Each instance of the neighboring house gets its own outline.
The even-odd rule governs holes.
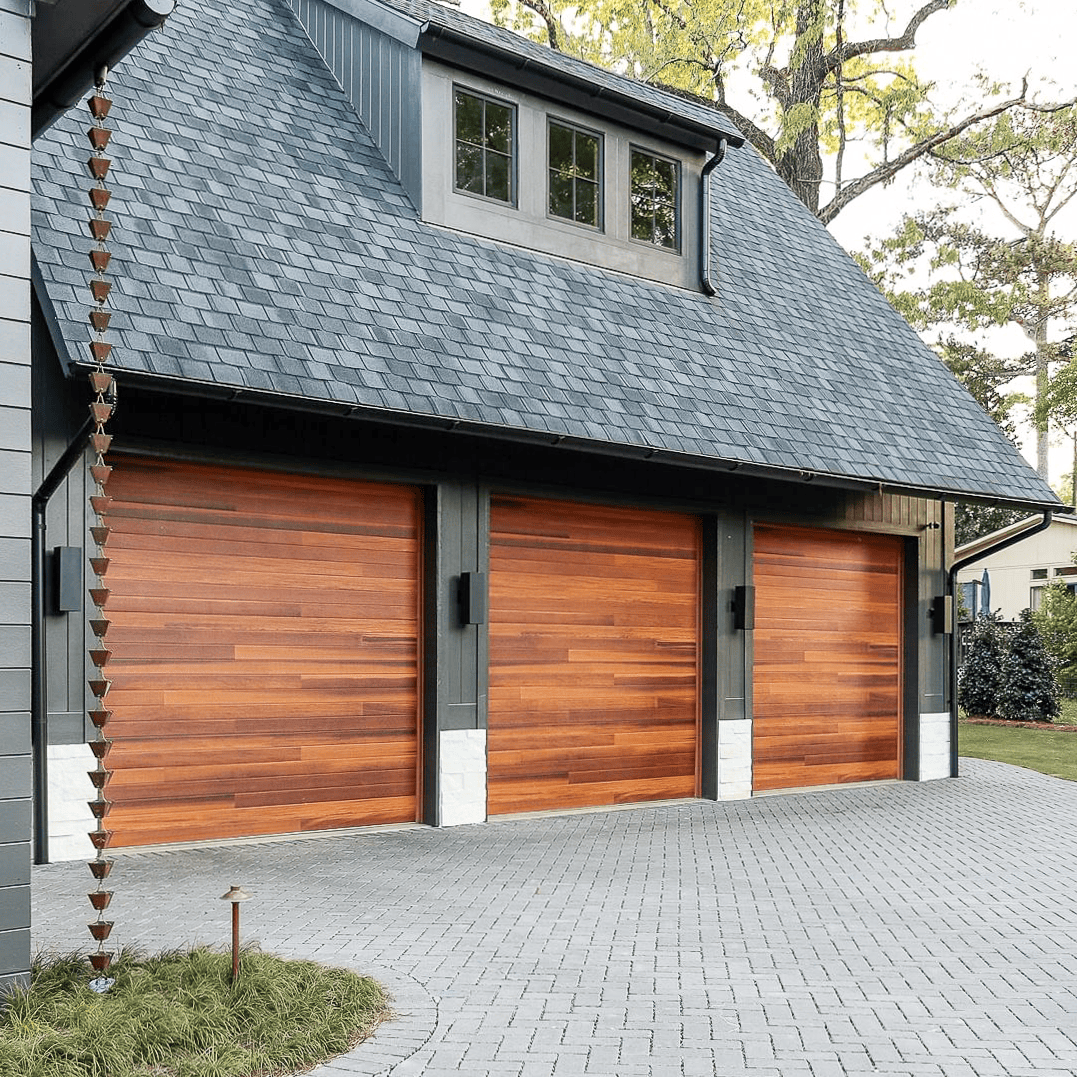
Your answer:
[[[1047,529],[987,556],[973,565],[958,572],[957,580],[964,597],[965,615],[970,617],[987,607],[998,613],[1004,621],[1016,621],[1024,608],[1039,609],[1044,588],[1055,582],[1063,582],[1072,591],[1077,590],[1077,565],[1073,562],[1077,549],[1077,516],[1055,516]],[[955,556],[959,558],[989,548],[1029,527],[1035,520],[1024,519],[956,549]],[[989,587],[989,597],[985,607],[983,585],[985,571]]]
[[[31,305],[30,180],[32,140],[89,88],[99,64],[114,64],[169,13],[176,0],[15,0],[0,0],[0,642],[0,990],[0,996],[10,985],[24,981],[30,965],[30,868],[32,768],[31,707],[31,498],[41,479],[40,458],[32,461],[31,412]],[[67,161],[68,183],[84,175],[85,154]]]
[[[941,618],[954,497],[976,497],[1039,509],[1057,499],[826,232],[718,111],[565,57],[445,7],[360,0],[186,0],[165,34],[144,46],[116,78],[114,368],[119,380],[108,539],[111,827],[120,846],[416,821],[448,826],[508,813],[696,797],[730,799],[782,788],[949,775],[947,643]],[[86,399],[85,259],[76,168],[83,134],[73,119],[51,133],[35,179],[42,335],[56,350],[37,366],[37,450],[47,455],[73,436]],[[53,855],[79,855],[85,749],[82,622],[76,614],[49,614]],[[57,495],[52,545],[86,545],[82,474]]]

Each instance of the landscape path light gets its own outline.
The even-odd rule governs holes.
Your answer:
[[[252,897],[245,892],[237,885],[233,884],[230,890],[221,896],[221,900],[229,900],[232,904],[232,982],[235,983],[238,975],[239,943],[239,903]]]

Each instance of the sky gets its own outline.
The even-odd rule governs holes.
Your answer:
[[[914,57],[918,73],[935,83],[934,100],[941,105],[955,105],[970,99],[971,85],[979,70],[1016,90],[1027,73],[1034,99],[1054,101],[1077,97],[1077,4],[1070,0],[958,0],[953,8],[932,14],[919,29]],[[904,214],[931,207],[935,200],[932,190],[908,168],[890,186],[873,188],[850,204],[832,223],[829,229],[848,251],[862,249],[866,236],[882,237],[892,231]],[[891,14],[890,24],[880,23],[870,31],[877,34],[902,32],[910,14],[927,0],[884,0],[883,5]],[[1058,432],[1052,439],[1051,476],[1054,482],[1074,465],[1074,442],[1070,436]],[[983,344],[1020,356],[1029,349],[1021,330],[1011,326]],[[1077,241],[1077,203],[1065,217],[1059,217],[1061,238]],[[488,18],[487,0],[462,0],[461,7],[470,14]],[[1021,448],[1034,467],[1036,450],[1030,430],[1025,428]],[[1018,383],[1013,389],[1030,392],[1031,386]],[[848,161],[845,175],[859,175]]]

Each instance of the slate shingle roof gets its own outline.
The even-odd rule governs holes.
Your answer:
[[[115,75],[113,159],[115,362],[123,370],[401,413],[471,421],[513,430],[586,439],[618,448],[647,446],[709,460],[802,469],[919,489],[1050,504],[1055,497],[825,231],[749,146],[730,151],[715,177],[715,220],[720,295],[715,298],[424,225],[283,0],[185,0],[163,31],[153,34]],[[86,359],[85,117],[70,114],[35,144],[35,253],[71,356]]]

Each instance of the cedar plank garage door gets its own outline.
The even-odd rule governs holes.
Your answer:
[[[417,728],[418,490],[406,487],[235,468],[119,457],[109,484],[108,588],[110,708],[115,712],[106,732],[115,742],[107,762],[116,771],[107,791],[115,806],[106,821],[120,846],[416,820]]]
[[[559,502],[495,497],[491,505],[490,597],[490,657],[488,811],[492,814],[697,796],[699,521],[675,514]]]
[[[899,777],[900,763],[902,541],[895,537],[776,526],[756,526],[754,534],[756,614],[754,638],[753,783],[756,791]]]

